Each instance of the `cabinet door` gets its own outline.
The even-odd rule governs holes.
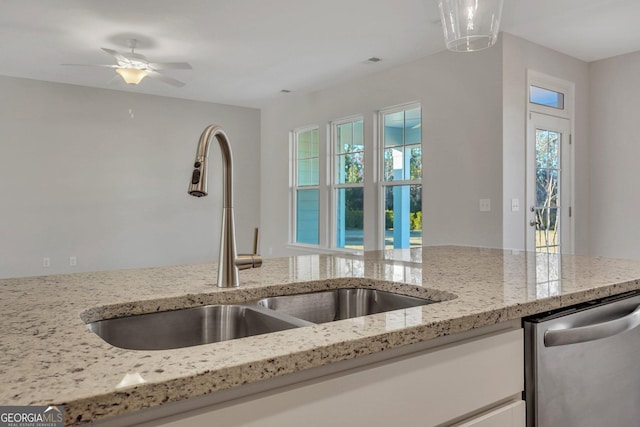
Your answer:
[[[499,408],[480,416],[474,418],[457,426],[458,427],[525,427],[526,422],[525,411],[525,401],[518,401]]]

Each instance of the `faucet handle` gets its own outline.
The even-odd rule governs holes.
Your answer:
[[[237,256],[235,264],[239,270],[242,270],[252,268],[259,268],[262,264],[262,259],[259,255],[253,254],[241,254]]]
[[[257,226],[254,231],[254,239],[253,254],[256,255],[258,254],[258,243],[259,233],[259,229]]]
[[[258,254],[258,246],[259,228],[256,226],[254,234],[254,239],[253,254],[241,254],[237,255],[235,263],[238,269],[241,270],[252,268],[259,268],[262,264],[262,258]]]

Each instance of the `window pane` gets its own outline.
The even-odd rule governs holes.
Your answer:
[[[363,203],[364,189],[360,188],[343,188],[336,190],[336,222],[337,226],[336,233],[336,247],[341,248],[364,249],[363,240],[363,227],[364,207]]]
[[[422,171],[421,145],[408,147],[409,153],[409,165],[408,169],[409,173],[409,177],[406,179],[421,179],[422,175]]]
[[[364,121],[361,120],[353,122],[353,144],[358,147],[360,147],[360,150],[364,150],[364,141],[363,122]]]
[[[402,151],[394,149],[384,149],[384,181],[394,181],[394,165],[399,166],[398,160],[398,156],[401,156]],[[394,158],[396,159],[394,163]]]
[[[536,206],[540,207],[544,206],[548,206],[548,195],[549,175],[549,171],[545,169],[538,169],[536,172]]]
[[[363,183],[364,165],[363,124],[362,120],[357,121],[336,125],[336,139],[335,143],[336,147],[335,170],[337,184],[354,183]]]
[[[319,154],[318,149],[318,129],[313,129],[298,134],[298,150],[297,155],[298,159],[314,157],[318,157]]]
[[[384,181],[390,181],[408,180],[417,179],[421,179],[422,175],[422,170],[421,145],[391,148],[386,148],[384,152]]]
[[[420,107],[415,109],[405,111],[405,133],[404,144],[421,144],[421,111]]]
[[[319,244],[319,190],[315,189],[298,190],[296,200],[296,241],[299,243],[314,244]]]
[[[559,174],[560,172],[558,168],[560,163],[559,152],[560,133],[542,129],[536,129],[536,207],[553,207],[558,206],[558,192]]]
[[[353,143],[353,122],[341,124],[336,126],[336,137],[337,153],[345,153],[351,151]]]
[[[384,151],[384,166],[383,181],[391,181],[420,179],[422,175],[421,140],[422,133],[421,124],[421,107],[383,115],[384,119],[383,143]]]
[[[548,161],[549,132],[545,130],[536,129],[536,168],[546,168]]]
[[[422,206],[421,185],[401,186],[389,186],[385,187],[385,248],[405,248],[422,246]]]
[[[319,165],[318,166],[319,160],[318,158],[312,158],[308,159],[300,160],[298,162],[298,177],[297,175],[298,186],[305,186],[314,185],[314,186],[319,184],[319,175],[318,171]]]
[[[384,146],[386,147],[402,145],[404,144],[404,110],[396,113],[386,114],[384,116]]]
[[[533,103],[550,107],[558,109],[564,109],[564,94],[562,93],[546,89],[531,85],[530,88],[530,102]]]
[[[354,183],[362,183],[364,180],[364,163],[363,152],[354,152],[356,153],[337,156],[337,164],[336,166],[338,175],[337,180],[337,184]]]
[[[301,186],[318,185],[319,181],[319,174],[318,129],[314,129],[303,132],[297,134],[297,160],[296,185]]]
[[[550,252],[555,253],[559,244],[559,212],[557,208],[544,208],[535,210],[537,224],[536,225],[536,252]]]

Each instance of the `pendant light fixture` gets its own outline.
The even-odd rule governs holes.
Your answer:
[[[457,52],[469,52],[481,50],[493,46],[497,40],[503,4],[503,0],[439,0],[440,13],[446,45],[449,50]]]

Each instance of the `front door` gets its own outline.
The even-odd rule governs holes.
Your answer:
[[[527,130],[527,202],[528,209],[527,222],[527,250],[546,253],[573,253],[573,248],[571,231],[572,209],[570,205],[571,197],[571,151],[570,120],[539,113],[530,112]]]

